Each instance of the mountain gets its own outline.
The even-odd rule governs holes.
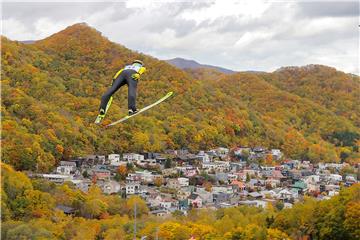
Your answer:
[[[320,87],[316,91],[324,97],[316,100],[314,95],[302,95],[293,89],[280,85],[285,72],[223,74],[211,69],[193,69],[197,74],[191,74],[169,64],[149,56],[131,50],[119,44],[111,42],[95,29],[85,24],[76,24],[33,44],[25,44],[2,37],[2,160],[21,170],[49,171],[59,160],[91,154],[100,154],[147,151],[159,152],[168,149],[188,148],[191,152],[221,146],[232,147],[242,145],[254,146],[258,145],[282,149],[288,157],[307,159],[313,162],[326,161],[336,161],[359,162],[358,145],[360,130],[356,122],[356,108],[346,105],[349,99],[340,92],[330,108],[327,104],[326,97],[335,96],[336,89],[323,91]],[[139,82],[137,103],[140,108],[151,103],[173,90],[175,96],[151,110],[115,127],[106,129],[93,124],[97,113],[101,96],[110,85],[112,76],[125,64],[130,63],[134,59],[144,60],[148,71]],[[307,73],[315,81],[321,81],[316,76],[329,70],[327,80],[318,84],[326,89],[337,83],[339,78],[356,88],[359,78],[354,77],[353,81],[345,80],[346,74],[321,66]],[[126,114],[127,90],[125,87],[115,94],[113,103],[104,124],[118,119]],[[299,76],[295,73],[290,75],[294,85],[300,84]],[[344,105],[348,113],[334,111]],[[351,98],[355,105],[360,105],[359,98]]]
[[[216,70],[222,73],[228,74],[232,74],[236,72],[225,68],[224,68],[216,66],[201,64],[193,60],[189,60],[181,58],[172,58],[174,59],[164,60],[170,64],[184,70],[185,69],[200,69],[198,68],[212,69]]]
[[[25,41],[20,41],[21,43],[26,44],[32,44],[36,42],[35,40],[23,40]]]

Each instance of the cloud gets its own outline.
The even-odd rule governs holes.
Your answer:
[[[85,22],[97,29],[112,41],[120,43],[131,49],[143,52],[161,59],[177,57],[182,57],[195,60],[202,63],[221,66],[236,70],[258,70],[271,71],[283,66],[289,65],[322,64],[333,66],[348,72],[359,73],[358,2],[303,2],[299,3],[294,1],[283,2],[265,1],[201,1],[197,2],[187,1],[170,2],[166,1],[156,1],[135,0],[126,2],[80,3],[3,3],[3,34],[11,39],[24,40],[44,38],[72,24],[79,22]]]
[[[313,18],[320,17],[354,17],[359,16],[359,9],[360,5],[359,1],[325,1],[321,2],[302,2],[298,3],[298,10],[299,17],[304,17],[304,16]]]

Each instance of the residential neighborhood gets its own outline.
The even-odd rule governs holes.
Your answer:
[[[358,182],[359,166],[351,166],[346,163],[325,163],[313,164],[308,161],[285,159],[280,149],[268,149],[259,146],[254,148],[246,147],[240,147],[233,149],[221,147],[214,149],[193,153],[185,149],[177,150],[169,150],[163,153],[130,153],[102,155],[90,155],[67,161],[60,161],[54,172],[46,174],[29,174],[34,178],[43,178],[58,184],[70,183],[82,191],[87,192],[92,183],[98,185],[105,194],[116,194],[123,198],[134,195],[138,195],[145,200],[152,214],[159,216],[166,216],[175,212],[185,214],[192,208],[224,208],[245,205],[265,208],[270,204],[278,208],[291,208],[294,203],[299,201],[306,195],[311,196],[319,200],[328,199],[338,194],[341,187],[348,187]],[[67,210],[67,206],[60,206]]]

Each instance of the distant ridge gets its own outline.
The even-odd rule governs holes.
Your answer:
[[[21,43],[26,44],[32,44],[36,42],[35,40],[23,40],[25,41],[20,41]]]
[[[235,71],[228,69],[216,66],[201,64],[193,60],[190,60],[182,58],[172,58],[174,59],[164,60],[167,62],[174,66],[175,66],[181,69],[192,69],[207,68],[214,69],[220,72],[227,74],[231,74],[235,73]]]

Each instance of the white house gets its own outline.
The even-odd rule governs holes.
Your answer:
[[[229,149],[227,148],[221,147],[217,147],[219,148],[213,149],[216,153],[216,155],[222,158],[227,156],[229,152]]]
[[[128,195],[139,194],[140,192],[140,184],[135,182],[131,183],[127,183],[125,186],[126,194]]]
[[[153,176],[152,172],[145,170],[143,171],[138,171],[134,172],[137,173],[135,174],[139,176],[141,181],[143,182],[147,182],[148,183],[153,182],[154,178],[154,174]]]
[[[202,163],[202,168],[208,170],[216,170],[220,172],[222,172],[226,171],[230,169],[230,162],[222,161],[214,161],[216,162],[206,163]]]
[[[147,166],[145,165],[152,166],[156,166],[157,164],[157,163],[156,159],[142,159],[144,160],[139,160],[135,163],[137,163],[137,165],[142,166]]]
[[[110,165],[118,165],[116,164],[120,163],[120,154],[109,154],[108,157],[108,159],[110,163]]]
[[[163,198],[160,202],[160,207],[161,207],[165,209],[170,210],[172,208],[177,208],[178,204],[178,201],[173,199],[167,198]]]
[[[124,153],[123,156],[123,160],[125,160],[129,162],[135,162],[144,160],[144,156],[139,154],[133,153]]]
[[[73,167],[69,166],[71,167],[67,166],[58,166],[56,169],[56,173],[64,175],[70,175],[72,171]]]
[[[120,184],[118,182],[114,181],[110,180],[112,181],[103,182],[99,182],[99,184],[98,184],[104,193],[108,194],[117,193],[121,190]]]
[[[76,163],[71,161],[60,161],[60,167],[59,165],[56,169],[56,173],[60,174],[69,175],[74,172],[75,172],[76,168]]]
[[[53,174],[41,174],[40,176],[47,180],[57,183],[61,184],[65,182],[66,181],[71,181],[73,177],[70,175]]]
[[[189,179],[187,178],[186,178],[181,177],[177,178],[177,180],[180,186],[183,187],[189,186]]]
[[[290,191],[286,189],[282,189],[278,194],[279,195],[277,195],[279,199],[290,200],[293,196],[294,194]]]
[[[330,174],[329,179],[334,181],[338,182],[342,181],[342,176],[338,174]]]
[[[79,189],[84,192],[87,192],[92,184],[91,180],[87,179],[71,179],[73,180],[69,180],[77,187],[75,188]]]
[[[271,149],[271,153],[276,159],[280,159],[282,157],[282,153],[281,150],[277,149]]]
[[[239,204],[240,205],[244,205],[253,206],[260,207],[265,209],[268,203],[268,202],[260,200],[247,200],[243,201],[239,201],[238,205]]]
[[[204,163],[209,163],[211,160],[210,156],[206,153],[204,151],[200,151],[197,156],[197,158],[203,162]]]

